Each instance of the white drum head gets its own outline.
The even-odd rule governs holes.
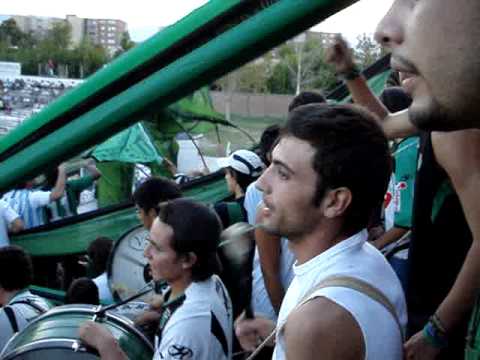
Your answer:
[[[108,264],[108,283],[115,300],[123,300],[144,288],[151,279],[148,262],[144,255],[144,250],[148,243],[147,239],[148,231],[140,226],[125,233],[115,244],[110,256]],[[139,300],[147,301],[153,294],[148,294],[138,299]]]

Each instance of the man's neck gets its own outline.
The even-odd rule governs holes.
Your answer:
[[[170,284],[171,292],[170,299],[173,299],[183,294],[188,287],[189,287],[192,282],[191,278],[189,277],[187,278],[181,278],[171,283]]]
[[[298,265],[303,264],[331,248],[349,237],[339,226],[328,225],[326,226],[318,226],[315,231],[295,239],[289,242],[289,247],[295,255]]]
[[[1,298],[0,296],[1,303],[0,305],[3,306],[7,305],[16,295],[22,291],[23,290],[17,290],[7,291],[2,289],[1,292]]]
[[[235,199],[237,199],[241,198],[245,196],[245,193],[240,186],[237,185],[237,186],[235,190],[234,195]]]

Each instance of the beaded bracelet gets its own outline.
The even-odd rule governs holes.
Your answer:
[[[441,325],[436,324],[437,321],[435,321],[433,315],[423,329],[422,333],[428,343],[439,350],[448,346],[448,340],[446,334],[443,330]]]

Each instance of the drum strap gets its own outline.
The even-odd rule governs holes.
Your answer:
[[[31,306],[34,310],[40,314],[46,313],[45,312],[49,309],[46,309],[37,304],[31,300],[27,298],[22,300],[15,301],[10,304],[9,305],[4,307],[4,309],[5,313],[9,320],[13,331],[13,333],[19,332],[18,323],[16,319],[15,312],[12,306],[19,304],[23,304]]]
[[[23,304],[28,305],[38,312],[40,314],[46,313],[45,312],[49,309],[44,308],[28,298],[26,299],[15,301],[8,305],[10,305],[10,306],[18,304]]]
[[[16,319],[15,314],[13,310],[10,306],[5,306],[4,309],[6,315],[9,320],[10,323],[13,331],[13,333],[17,333],[19,329],[18,328],[18,324]]]
[[[173,314],[184,302],[186,298],[185,293],[180,296],[176,297],[176,298],[166,302],[162,307],[162,314],[160,319],[158,328],[156,333],[158,344],[160,344],[162,336],[163,329],[164,329],[167,323]]]
[[[226,337],[223,329],[219,321],[213,312],[211,312],[211,332],[217,339],[220,343],[224,352],[225,355],[228,359],[228,345]]]

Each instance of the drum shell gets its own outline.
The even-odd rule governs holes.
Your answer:
[[[71,347],[78,343],[79,328],[85,321],[93,319],[95,307],[88,305],[65,305],[53,309],[33,321],[21,332],[16,335],[7,345],[3,353],[2,360],[25,359],[28,354],[30,359],[44,358],[51,359],[46,348],[63,354],[57,358],[93,359],[97,358],[92,351],[81,346],[79,351],[75,353]],[[135,328],[132,321],[125,317],[108,311],[102,320],[102,324],[109,330],[130,359],[151,360],[153,356],[153,347],[146,337]]]

